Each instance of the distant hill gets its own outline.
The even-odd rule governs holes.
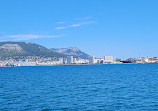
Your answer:
[[[33,56],[51,57],[66,57],[66,55],[59,53],[56,52],[46,48],[40,45],[28,42],[0,42],[0,56],[1,58],[10,57],[18,57]]]
[[[52,50],[58,53],[64,54],[70,56],[78,57],[86,59],[90,56],[89,55],[81,51],[79,48],[75,47],[69,47],[71,48],[66,48],[56,49],[52,48]]]

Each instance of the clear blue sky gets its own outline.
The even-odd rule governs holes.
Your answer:
[[[109,55],[114,56],[118,58],[135,57],[150,56],[158,56],[158,0],[0,0],[0,41],[28,41],[36,43],[44,46],[48,48],[62,48],[75,46],[79,48],[89,54],[97,57],[101,57],[105,55]]]

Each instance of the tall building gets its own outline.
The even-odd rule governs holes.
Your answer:
[[[95,62],[95,57],[94,56],[90,56],[89,58],[89,62],[90,64],[94,64]]]
[[[68,56],[67,59],[67,64],[73,64],[73,56]]]

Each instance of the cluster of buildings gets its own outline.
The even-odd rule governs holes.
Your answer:
[[[46,57],[48,58],[44,57],[30,57],[28,58],[19,59],[17,60],[12,58],[10,59],[0,60],[0,67],[6,66],[10,67],[8,66],[46,66],[57,65],[64,64],[64,62],[62,62],[66,59],[62,58],[56,58]]]
[[[109,56],[105,56],[102,58],[96,58],[93,56],[92,56],[87,59],[80,58],[76,58],[72,56],[68,56],[67,58],[56,58],[46,57],[48,58],[44,57],[31,57],[20,59],[15,59],[11,58],[3,60],[0,60],[0,67],[7,67],[11,66],[9,67],[16,66],[48,66],[55,65],[78,64],[116,64],[133,63],[158,63],[158,57],[145,57],[137,58],[121,59],[116,59],[115,57]]]
[[[88,59],[76,58],[72,57],[74,56],[71,56],[67,57],[66,65],[67,64],[88,64],[89,62],[89,60]]]
[[[95,58],[94,56],[90,56],[92,57],[89,57],[89,63],[92,64],[109,64],[107,63],[111,64],[110,63],[114,64],[115,63],[120,63],[118,62],[117,62],[115,57],[109,56],[104,56],[104,58]]]
[[[125,63],[158,63],[158,57],[142,57],[138,58],[133,58],[125,59],[121,59],[120,62]]]
[[[97,64],[112,63],[116,63],[116,59],[114,57],[110,56],[106,56],[103,58],[96,58],[93,56],[86,59],[80,58],[76,58],[72,56],[68,56],[67,58],[58,58],[46,57],[48,58],[44,57],[29,57],[21,59],[18,59],[8,58],[4,60],[0,60],[0,67],[4,67],[7,66],[5,67],[14,66],[49,66],[53,65],[74,64]]]
[[[74,56],[69,56],[67,59],[67,64],[102,64],[115,63],[119,63],[117,62],[116,62],[116,58],[115,58],[111,56],[104,56],[104,58],[95,58],[94,56],[90,56],[88,59],[76,58],[72,57]]]

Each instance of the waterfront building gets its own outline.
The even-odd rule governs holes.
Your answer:
[[[158,63],[158,57],[153,57],[152,59],[153,63]]]
[[[64,63],[64,59],[63,58],[59,58],[59,60],[58,58],[59,64],[63,64]]]
[[[97,64],[103,63],[104,58],[103,60],[103,58],[98,58],[94,60],[94,63]]]
[[[95,62],[95,57],[94,56],[90,56],[89,58],[89,62],[90,64],[94,64]]]
[[[141,60],[143,59],[140,59],[140,58],[136,60],[136,63],[145,63]]]
[[[67,64],[73,64],[74,63],[73,60],[73,56],[68,56],[67,59]]]
[[[74,58],[74,63],[77,64],[88,64],[89,62],[90,61],[85,59],[79,58]]]
[[[117,59],[111,56],[104,56],[104,63],[114,63],[116,60]]]

